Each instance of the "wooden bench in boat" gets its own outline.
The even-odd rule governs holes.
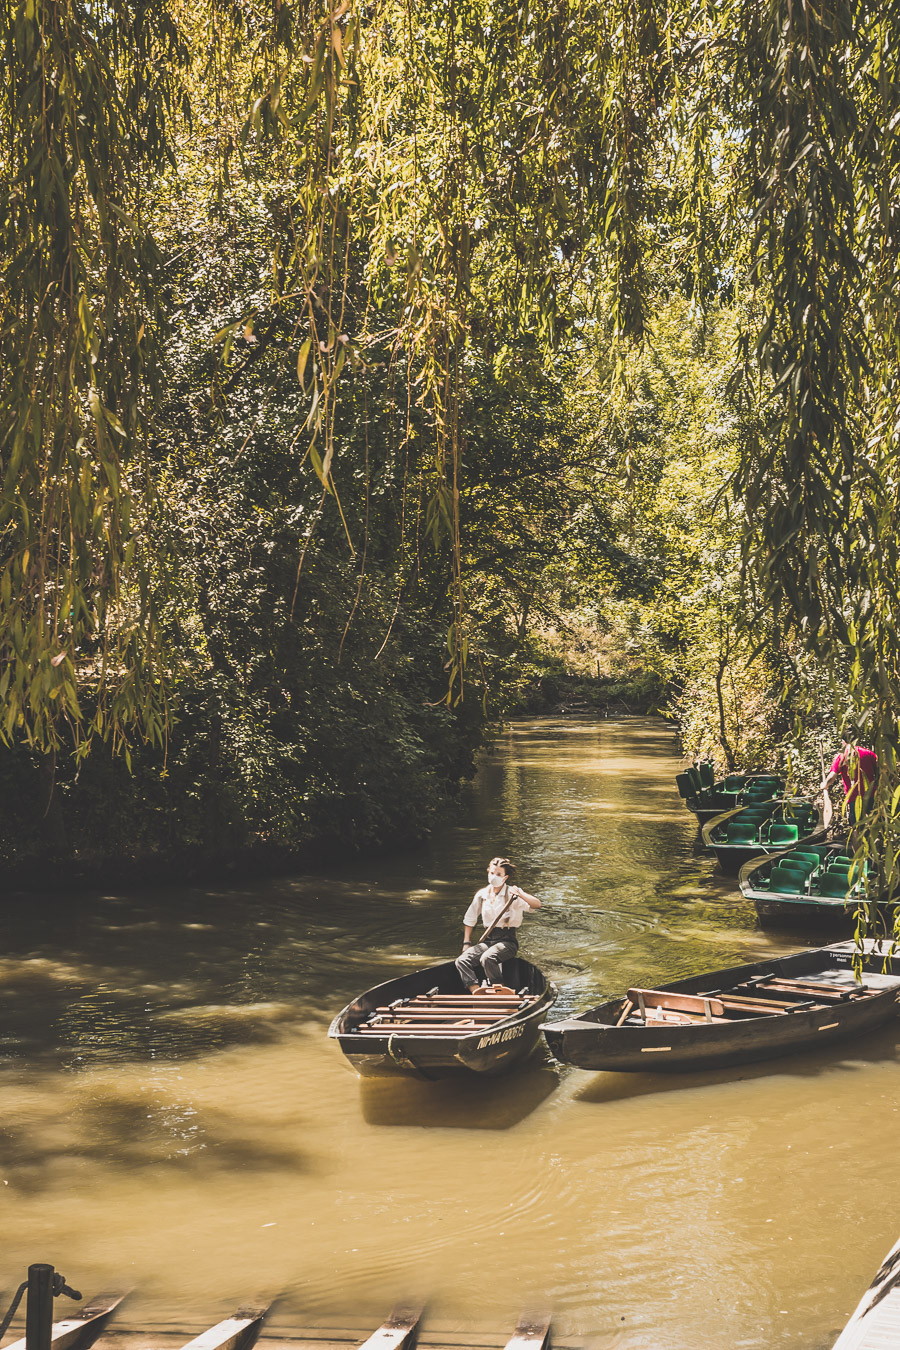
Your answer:
[[[397,1000],[388,1005],[377,1006],[353,1031],[358,1034],[381,1036],[401,1033],[434,1036],[480,1031],[504,1021],[538,1001],[540,996],[523,992],[519,994],[464,993],[448,995],[430,993]]]
[[[638,1025],[655,1022],[682,1024],[750,1016],[778,1015],[838,1004],[871,996],[878,989],[850,980],[825,979],[816,976],[788,978],[773,973],[755,977],[728,989],[717,989],[695,995],[671,991],[633,988],[628,991],[618,1024]]]
[[[627,1001],[639,1009],[642,1020],[671,1020],[667,1018],[652,1018],[648,1012],[685,1014],[702,1017],[707,1021],[711,1021],[714,1016],[724,1016],[724,1006],[720,999],[706,996],[636,988],[627,991]]]
[[[671,991],[632,988],[628,991],[618,1024],[641,1025],[656,1022],[685,1025],[751,1016],[780,1015],[799,1010],[808,1011],[823,1004],[815,997],[767,998],[756,993],[761,985],[755,984],[749,994],[721,990],[695,995]]]
[[[789,979],[779,977],[753,982],[752,986],[748,984],[737,985],[734,993],[760,989],[777,993],[813,996],[817,1001],[844,1002],[867,995],[872,992],[866,984],[843,986],[833,983],[801,978]]]

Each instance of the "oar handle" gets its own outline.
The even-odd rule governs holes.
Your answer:
[[[826,829],[830,828],[832,822],[834,811],[833,805],[829,790],[825,785],[825,781],[827,776],[821,742],[818,742],[818,747],[822,774],[823,792],[823,824]]]

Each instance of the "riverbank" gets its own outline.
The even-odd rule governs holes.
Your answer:
[[[476,771],[476,754],[492,752],[499,730],[482,746],[491,725],[477,716],[431,712],[432,738],[405,736],[391,759],[382,752],[381,733],[371,735],[367,756],[363,728],[342,741],[342,758],[326,766],[323,754],[315,783],[274,763],[251,791],[244,782],[239,793],[232,780],[244,774],[244,765],[213,767],[194,744],[187,759],[177,742],[167,757],[144,751],[135,754],[131,769],[101,746],[78,768],[64,759],[49,773],[47,764],[23,751],[0,751],[0,792],[6,826],[0,839],[0,888],[16,892],[228,882],[326,867],[349,856],[375,859],[421,846],[433,830],[453,825],[461,796]],[[646,674],[587,677],[553,667],[526,666],[507,684],[506,718],[517,721],[540,715],[613,718],[654,714],[665,693],[656,677]]]

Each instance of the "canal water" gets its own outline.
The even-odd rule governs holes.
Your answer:
[[[376,1325],[397,1296],[429,1294],[435,1314],[457,1326],[508,1328],[520,1305],[537,1301],[554,1307],[560,1337],[602,1350],[829,1347],[899,1230],[896,1170],[900,1068],[897,1025],[866,1042],[810,1057],[694,1076],[591,1074],[539,1061],[503,1081],[359,1081],[325,1035],[331,1016],[356,993],[387,977],[457,954],[463,910],[496,852],[518,861],[520,882],[545,903],[526,923],[523,950],[560,985],[559,1015],[626,989],[802,946],[803,937],[759,931],[753,910],[703,853],[672,781],[679,765],[674,737],[664,722],[638,718],[619,721],[541,720],[514,725],[485,759],[458,821],[417,852],[308,875],[225,888],[5,898],[0,966],[0,1211],[4,1236],[0,1287],[14,1288],[29,1261],[50,1260],[85,1292],[135,1285],[134,1311],[213,1320],[248,1298],[281,1290],[297,1324]]]

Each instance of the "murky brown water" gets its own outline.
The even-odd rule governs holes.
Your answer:
[[[900,1230],[895,1181],[900,1069],[897,1025],[868,1042],[800,1061],[693,1077],[595,1075],[538,1064],[506,1080],[437,1084],[359,1081],[324,1036],[332,1012],[378,979],[456,953],[463,911],[492,853],[506,852],[520,863],[520,881],[547,905],[528,925],[523,950],[560,983],[559,1014],[625,988],[803,945],[801,938],[759,932],[752,909],[694,848],[695,831],[675,792],[676,748],[666,725],[649,719],[595,723],[546,720],[515,726],[489,757],[470,795],[467,818],[420,852],[310,876],[229,890],[18,899],[5,902],[0,980],[0,1207],[4,1237],[0,1287],[13,1288],[30,1260],[50,1260],[86,1292],[132,1282],[154,1314],[214,1316],[253,1294],[285,1288],[298,1321],[379,1319],[396,1295],[426,1290],[443,1316],[482,1326],[506,1326],[522,1302],[541,1294],[556,1309],[561,1338],[579,1336],[600,1350],[828,1347]]]

